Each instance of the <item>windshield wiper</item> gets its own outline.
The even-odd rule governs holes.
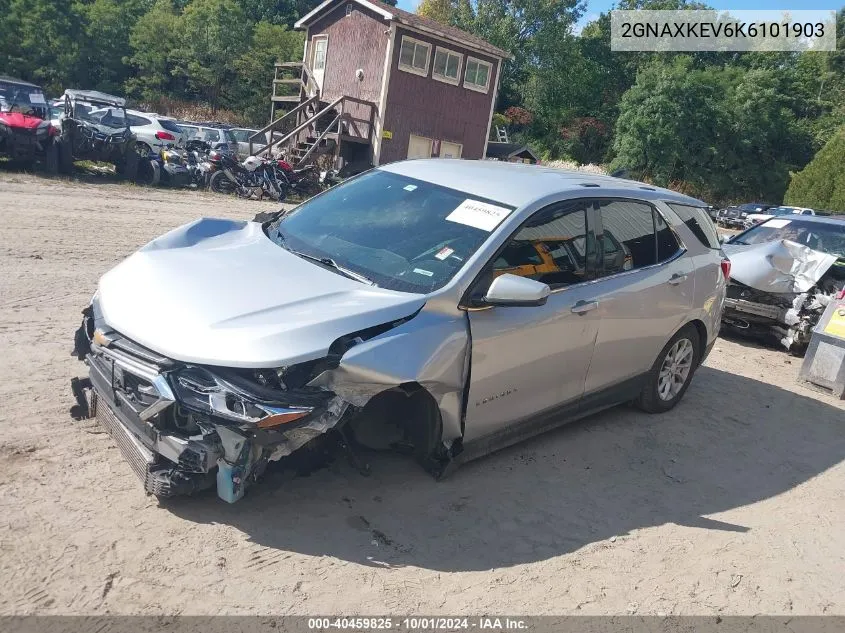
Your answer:
[[[278,228],[276,232],[279,240],[279,244],[288,251],[302,258],[316,262],[334,269],[347,277],[371,286],[377,286],[376,282],[361,274],[341,266],[333,259],[329,257],[322,257],[295,250],[286,245],[286,239]]]

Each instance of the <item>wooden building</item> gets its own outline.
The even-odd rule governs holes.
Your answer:
[[[259,135],[272,130],[285,132],[278,144],[288,145],[299,164],[305,163],[322,147],[330,146],[341,163],[352,161],[377,165],[408,158],[437,157],[484,159],[502,64],[508,53],[469,33],[373,0],[326,0],[296,23],[296,27],[307,31],[302,64],[279,64],[274,84],[272,122]],[[293,106],[283,116],[277,116],[276,108]]]

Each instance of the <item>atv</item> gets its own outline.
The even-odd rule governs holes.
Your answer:
[[[35,84],[0,75],[0,155],[6,155],[12,160],[30,167],[39,159],[47,173],[56,173],[58,166],[58,130],[50,124],[49,110],[41,88]]]
[[[128,180],[135,180],[138,172],[139,157],[136,148],[136,138],[130,129],[124,99],[96,91],[66,90],[63,97],[64,103],[64,114],[61,120],[60,166],[63,172],[68,173],[72,170],[73,160],[85,160],[114,163],[118,176]]]

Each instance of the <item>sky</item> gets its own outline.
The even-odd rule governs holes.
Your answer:
[[[721,10],[731,9],[736,10],[781,10],[785,9],[802,10],[837,10],[843,7],[843,0],[719,0],[704,0],[713,8]],[[610,10],[616,4],[616,0],[588,0],[586,11],[580,22],[576,27],[576,31],[580,31],[583,26],[597,17],[600,13]],[[398,0],[398,6],[409,11],[414,11],[420,0]]]

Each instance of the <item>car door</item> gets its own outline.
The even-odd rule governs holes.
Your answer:
[[[603,267],[598,280],[591,285],[592,294],[588,299],[598,304],[596,315],[599,320],[599,329],[592,360],[585,384],[585,394],[594,394],[613,387],[624,387],[628,380],[633,388],[640,377],[650,369],[664,345],[685,321],[692,307],[694,295],[694,279],[692,261],[683,255],[682,243],[655,206],[645,201],[615,199],[598,201],[597,236]],[[624,258],[614,256],[620,245],[624,250]]]
[[[590,203],[586,201],[572,201],[548,207],[532,216],[497,252],[470,291],[470,305],[479,306],[468,310],[472,344],[472,355],[464,440],[466,442],[493,434],[535,414],[568,403],[575,403],[581,397],[598,330],[597,311],[587,301],[592,295],[590,280],[596,268],[596,242],[587,217]],[[536,307],[485,307],[478,302],[493,279],[503,271],[528,277],[548,284],[552,291],[545,305]],[[538,247],[554,259],[554,265],[538,266]],[[561,248],[561,242],[582,244],[581,248]]]

